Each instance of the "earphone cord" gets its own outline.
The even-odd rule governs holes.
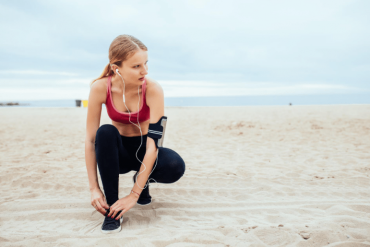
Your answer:
[[[142,188],[139,186],[137,178],[139,174],[140,174],[146,170],[146,167],[144,163],[138,158],[137,154],[139,150],[142,145],[142,132],[139,121],[140,104],[140,100],[139,85],[138,88],[138,94],[139,98],[138,105],[138,113],[137,120],[138,125],[137,125],[130,120],[131,114],[125,103],[125,84],[123,79],[121,75],[117,73],[121,78],[124,84],[124,91],[123,95],[124,101],[125,106],[129,113],[129,121],[133,124],[139,128],[141,135],[141,143],[137,151],[136,152],[136,157],[138,161],[144,165],[144,170],[136,175],[136,183],[140,189],[145,189],[149,184],[150,179],[154,180],[157,184],[157,181],[156,180],[152,178],[148,179],[146,185]],[[150,177],[150,176],[154,170],[157,164],[159,150],[157,147],[156,163],[148,177]]]

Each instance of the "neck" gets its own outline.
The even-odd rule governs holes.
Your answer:
[[[125,89],[126,95],[127,93],[129,94],[134,92],[137,93],[137,90],[141,88],[141,86],[140,84],[136,84],[126,80],[123,82],[121,77],[120,76],[115,74],[116,75],[113,75],[111,79],[112,83],[112,84],[119,85],[120,88]]]

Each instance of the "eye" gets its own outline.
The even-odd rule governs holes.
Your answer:
[[[133,67],[136,68],[141,65],[137,65]],[[147,64],[148,60],[147,62],[144,64]]]

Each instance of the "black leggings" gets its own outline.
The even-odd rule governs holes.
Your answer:
[[[105,195],[108,205],[114,204],[118,199],[119,174],[124,174],[133,170],[139,172],[141,164],[136,157],[136,152],[139,159],[143,161],[146,151],[147,134],[142,136],[142,143],[138,153],[137,151],[141,142],[141,136],[128,137],[120,135],[119,131],[114,125],[104,124],[96,131],[95,146],[96,157]],[[185,169],[185,163],[178,153],[168,148],[163,147],[159,147],[157,162],[156,166],[154,169],[155,161],[153,165],[154,170],[148,179],[153,178],[155,181],[151,180],[148,182],[152,183],[156,181],[160,183],[173,183],[179,180],[184,175]]]

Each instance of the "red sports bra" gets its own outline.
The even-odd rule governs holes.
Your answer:
[[[132,122],[136,124],[137,124],[138,120],[138,114],[139,116],[139,122],[147,121],[150,117],[150,109],[147,105],[145,96],[146,92],[146,81],[144,77],[144,82],[142,85],[142,95],[140,98],[141,103],[142,101],[142,105],[140,110],[136,112],[131,112],[131,114],[127,112],[122,112],[117,110],[114,105],[111,93],[111,76],[109,76],[107,82],[107,92],[106,103],[107,112],[109,116],[113,121],[120,122],[125,124],[129,124]],[[130,117],[129,119],[129,115],[132,115]]]

